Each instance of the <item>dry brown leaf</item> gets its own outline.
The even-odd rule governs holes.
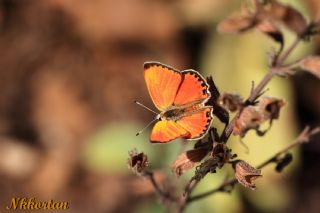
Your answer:
[[[192,168],[198,163],[207,155],[208,151],[208,149],[206,148],[200,148],[196,149],[190,150],[179,155],[175,161],[172,165],[172,169],[175,173],[175,174],[179,176],[181,175],[188,170]]]
[[[240,137],[244,137],[247,131],[251,129],[258,129],[260,124],[264,121],[263,118],[263,116],[255,106],[249,106],[245,108],[244,109],[240,115],[237,119],[234,127],[233,134],[235,135],[239,135]]]
[[[252,129],[256,131],[259,136],[263,136],[267,131],[267,130],[262,131],[258,129],[263,122],[269,121],[271,126],[273,120],[278,119],[281,108],[286,104],[283,100],[273,97],[268,96],[264,96],[259,99],[259,103],[253,106],[248,106],[243,109],[240,115],[237,119],[234,126],[233,135],[239,135],[240,137],[244,137],[248,131]]]
[[[219,23],[217,29],[219,32],[228,33],[236,33],[243,32],[247,30],[252,29],[255,25],[256,24],[256,20],[251,16],[245,16],[237,14],[233,14],[235,15],[232,15],[227,18]]]
[[[223,106],[227,109],[232,112],[234,112],[240,109],[243,105],[243,99],[239,94],[235,93],[224,93],[220,98],[220,100],[219,100],[222,105]]]
[[[314,75],[320,79],[320,56],[311,56],[302,60],[300,63],[301,68],[310,73]]]
[[[307,27],[307,22],[306,20],[301,13],[291,6],[285,5],[275,1],[270,2],[270,7],[265,9],[265,15],[271,18],[282,22],[286,27],[299,35],[303,34]]]

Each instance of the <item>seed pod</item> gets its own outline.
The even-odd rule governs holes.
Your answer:
[[[233,167],[235,171],[235,176],[239,183],[246,187],[251,189],[255,189],[256,187],[255,183],[254,182],[257,178],[262,177],[260,168],[259,170],[253,167],[246,162],[242,160],[238,160],[240,161],[236,161],[233,163]]]

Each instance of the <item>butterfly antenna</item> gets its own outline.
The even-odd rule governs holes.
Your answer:
[[[152,112],[157,115],[158,115],[158,113],[152,110],[141,103],[135,100],[134,102],[138,105]]]
[[[155,121],[159,119],[159,116],[157,116],[150,122],[148,123],[150,124],[148,124],[141,130],[137,133],[136,134],[137,137],[139,135],[148,127]]]

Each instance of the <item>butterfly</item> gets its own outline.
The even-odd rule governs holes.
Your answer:
[[[207,133],[213,119],[213,107],[204,105],[211,96],[209,86],[204,78],[196,71],[191,69],[180,71],[167,65],[157,62],[146,62],[144,65],[144,76],[148,91],[153,102],[156,107],[160,112],[156,117],[157,122],[155,124],[150,135],[150,141],[153,143],[166,143],[178,138],[191,139],[200,139]]]

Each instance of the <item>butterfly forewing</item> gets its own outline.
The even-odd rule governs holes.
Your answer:
[[[162,111],[166,110],[168,107],[172,106],[174,100],[176,96],[177,92],[182,80],[182,74],[178,71],[168,66],[155,62],[148,62],[144,64],[144,75],[146,83],[148,90],[153,102],[158,109]]]
[[[205,80],[197,71],[191,70],[184,70],[186,71],[182,71],[183,79],[182,77],[182,82],[178,90],[175,98],[173,104],[176,105],[183,105],[197,101],[202,100],[204,101],[210,97],[210,93],[208,89],[209,87]]]

